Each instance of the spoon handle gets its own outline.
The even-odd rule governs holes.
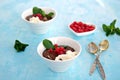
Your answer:
[[[106,80],[106,78],[104,70],[101,63],[100,62],[98,58],[97,58],[96,62],[98,66],[100,73],[103,79],[104,80]]]
[[[94,62],[91,67],[89,73],[89,75],[92,75],[96,68],[97,62],[97,56],[95,60],[94,61]]]

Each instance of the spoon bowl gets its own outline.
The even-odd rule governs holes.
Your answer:
[[[100,52],[104,51],[104,50],[108,49],[109,45],[109,41],[108,40],[104,40],[100,42],[99,46]]]
[[[92,42],[88,44],[88,51],[93,54],[96,54],[98,50],[98,49],[97,45],[93,42]]]

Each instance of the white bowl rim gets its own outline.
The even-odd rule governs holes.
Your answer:
[[[38,23],[31,23],[32,24],[38,24],[43,23],[47,23],[51,21],[56,18],[57,14],[56,10],[54,8],[50,7],[39,7],[37,8],[46,9],[46,8],[49,9],[53,10],[55,15],[54,16],[53,18],[47,21],[41,21]],[[23,11],[21,15],[22,19],[25,21],[30,23],[28,20],[25,19],[24,15],[26,11],[29,11],[33,9],[33,7],[31,8],[29,8]]]
[[[71,22],[68,26],[69,30],[75,34],[75,35],[80,36],[84,36],[89,35],[96,31],[97,29],[97,27],[93,24],[88,22],[84,22],[85,24],[92,25],[96,28],[95,29],[91,31],[79,33],[75,32],[74,30],[70,28]],[[73,23],[73,22],[72,21],[72,23]]]
[[[57,37],[53,37],[47,38],[46,39],[59,38],[66,38],[70,39],[74,41],[78,44],[80,48],[79,53],[75,56],[73,58],[62,61],[58,61],[52,60],[46,58],[41,55],[40,56],[39,47],[40,45],[43,40],[39,43],[37,48],[37,52],[41,58],[42,58],[50,62],[59,62],[60,63],[69,61],[73,60],[79,56],[81,54],[82,48],[79,42],[69,37],[66,37],[61,36]]]

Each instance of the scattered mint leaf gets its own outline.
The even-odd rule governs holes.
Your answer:
[[[115,34],[115,29],[111,29],[111,30],[110,34],[113,35]]]
[[[106,36],[113,35],[116,33],[118,36],[120,33],[120,29],[119,28],[115,28],[116,20],[117,19],[113,20],[110,24],[111,25],[106,26],[108,25],[104,24],[102,26],[104,32],[106,32]]]
[[[110,31],[108,31],[107,33],[106,31],[106,36],[109,36],[110,35]]]
[[[27,44],[21,43],[19,40],[15,40],[14,48],[15,48],[17,52],[19,52],[24,51],[27,46],[30,46]]]
[[[50,49],[50,48],[54,49],[54,46],[50,40],[46,39],[44,39],[43,42],[43,44],[46,49]]]
[[[117,19],[113,20],[114,21],[110,23],[110,25],[111,33],[109,34],[113,35],[115,32],[115,28],[116,20]]]
[[[107,32],[108,32],[109,29],[107,25],[103,24],[102,26],[104,31]]]
[[[103,24],[102,26],[104,31],[106,32],[106,36],[109,36],[110,35],[110,31],[111,31],[109,27],[107,25]]]
[[[116,30],[116,34],[119,35],[120,35],[120,29],[118,28],[114,29]]]
[[[110,27],[112,30],[115,29],[116,20],[117,19],[113,20],[114,21],[110,23]]]

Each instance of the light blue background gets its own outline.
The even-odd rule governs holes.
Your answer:
[[[87,44],[91,42],[92,41],[96,43],[97,45],[101,41],[105,39],[108,39],[110,43],[110,46],[108,50],[102,53],[100,60],[104,68],[106,74],[107,80],[120,80],[120,36],[116,35],[106,37],[105,34],[102,29],[102,25],[103,23],[108,24],[114,20],[115,19],[117,19],[117,23],[116,26],[120,28],[120,0],[1,0],[0,3],[0,80],[102,80],[97,70],[95,72],[92,76],[89,76],[89,71],[90,67],[94,60],[95,56],[90,54],[86,51]],[[83,49],[82,50],[81,54],[75,61],[68,71],[67,71],[63,73],[57,73],[53,72],[46,67],[37,53],[37,49],[36,51],[38,45],[43,39],[51,37],[55,37],[57,36],[63,36],[70,37],[76,40],[81,44]],[[56,9],[57,13],[57,17],[55,22],[51,25],[49,30],[46,34],[38,35],[35,34],[30,31],[29,27],[21,18],[21,13],[25,10],[33,6],[50,7]],[[88,36],[79,37],[74,35],[68,28],[68,24],[72,22],[73,21],[77,21],[90,22],[96,25],[97,29],[95,33]],[[28,43],[29,45],[24,52],[17,53],[13,47],[14,45],[14,41],[17,39],[21,41],[21,42]]]

